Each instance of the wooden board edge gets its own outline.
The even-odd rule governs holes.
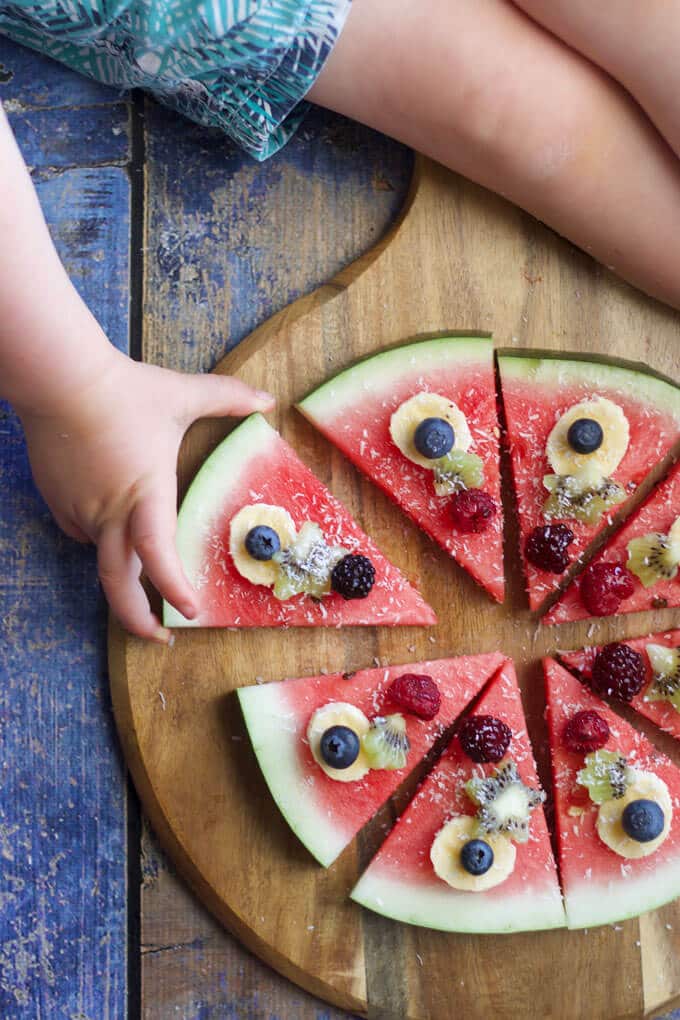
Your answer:
[[[108,636],[108,660],[111,697],[114,717],[125,760],[145,813],[156,836],[191,891],[219,922],[252,953],[283,976],[312,995],[335,1007],[356,1014],[367,1016],[368,1004],[365,1000],[339,994],[336,988],[314,978],[286,957],[276,952],[253,932],[219,897],[211,885],[204,878],[176,836],[155,793],[154,788],[146,769],[137,738],[135,720],[127,677],[127,645],[130,638],[113,616],[109,613]]]

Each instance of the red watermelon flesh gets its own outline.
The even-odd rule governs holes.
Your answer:
[[[658,378],[630,369],[584,361],[552,359],[536,359],[505,355],[499,358],[499,365],[507,433],[520,527],[521,548],[530,605],[535,610],[560,585],[560,576],[539,569],[523,558],[526,539],[535,528],[546,524],[542,509],[548,493],[543,484],[544,475],[554,473],[546,457],[546,441],[555,423],[573,404],[597,396],[606,397],[621,407],[629,422],[630,440],[626,453],[611,477],[631,494],[655,465],[663,458],[680,438],[680,390]],[[598,525],[590,525],[569,519],[564,521],[576,536],[568,551],[572,561],[581,556],[594,538],[612,519],[606,513]]]
[[[195,620],[187,620],[168,604],[163,605],[166,626],[235,627],[379,625],[430,625],[436,622],[435,613],[357,525],[349,513],[299,459],[294,451],[261,415],[253,415],[232,432],[205,462],[186,495],[178,514],[177,546],[187,577],[197,590],[201,608]],[[328,542],[369,557],[376,570],[376,582],[367,598],[346,601],[335,591],[318,602],[303,594],[281,602],[267,586],[253,584],[239,574],[229,553],[230,520],[243,506],[258,503],[281,506],[289,512],[298,529],[307,519],[319,524]]]
[[[650,643],[675,648],[680,646],[680,629],[665,632],[622,642],[639,652],[645,661],[647,672],[647,679],[642,691],[629,702],[632,708],[655,723],[661,729],[680,740],[680,712],[668,701],[647,701],[644,696],[652,677],[652,669],[644,647]],[[592,646],[576,651],[559,653],[560,660],[569,668],[575,671],[586,680],[590,679],[594,660],[600,648]]]
[[[249,733],[265,779],[277,804],[298,837],[320,863],[329,866],[365,824],[388,799],[441,735],[454,721],[505,660],[500,652],[362,670],[355,673],[299,678],[239,689],[238,694]],[[404,711],[410,748],[406,769],[396,770],[370,770],[362,780],[346,783],[329,778],[315,760],[306,739],[307,727],[314,711],[331,702],[347,702],[361,709],[368,718],[401,710],[390,702],[386,691],[393,679],[407,673],[430,675],[438,686],[441,696],[441,707],[435,719],[426,721]]]
[[[439,830],[454,815],[473,815],[476,809],[462,787],[473,774],[490,774],[496,766],[475,764],[463,751],[456,736],[426,779],[352,892],[352,898],[375,912],[406,922],[443,930],[474,932],[507,932],[564,926],[564,913],[549,836],[542,807],[535,808],[531,816],[529,841],[525,844],[517,843],[516,867],[504,882],[484,892],[467,892],[454,889],[435,874],[430,858],[430,848]],[[515,761],[524,782],[537,789],[539,784],[514,668],[508,660],[475,707],[475,714],[489,714],[502,719],[512,730],[512,740],[506,756]]]
[[[641,506],[593,559],[593,563],[610,563],[625,566],[628,558],[627,545],[631,540],[655,532],[667,534],[675,519],[680,516],[680,462],[674,468],[666,479],[655,487]],[[649,610],[655,608],[680,606],[680,574],[672,579],[661,579],[648,589],[636,580],[634,593],[622,602],[616,614],[623,614]],[[556,624],[591,617],[580,596],[580,578],[576,578],[569,586],[559,601],[551,608],[541,622],[548,624]]]
[[[301,412],[362,471],[388,494],[414,521],[500,602],[504,599],[503,536],[499,467],[499,439],[492,341],[484,338],[440,338],[411,344],[384,352],[360,363],[330,380],[299,403]],[[483,533],[463,534],[454,526],[450,511],[450,498],[435,495],[431,471],[408,460],[394,444],[390,435],[390,417],[404,401],[423,391],[438,394],[456,403],[467,419],[473,441],[470,451],[482,459],[484,466],[484,489],[499,507],[496,517]]]
[[[551,659],[545,659],[544,664],[560,871],[569,928],[591,927],[615,922],[657,907],[680,895],[680,770],[642,735],[624,721],[566,670]],[[612,733],[605,749],[622,752],[638,770],[654,773],[667,784],[673,805],[673,818],[669,835],[656,852],[645,858],[626,859],[614,852],[600,840],[596,830],[597,806],[590,802],[576,782],[576,774],[584,765],[584,755],[568,751],[562,743],[563,730],[568,720],[580,710],[596,710],[607,722]],[[574,814],[580,807],[584,813]]]

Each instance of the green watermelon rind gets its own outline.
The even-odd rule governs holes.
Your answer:
[[[564,928],[565,918],[561,897],[557,888],[549,894],[524,889],[522,893],[503,899],[486,900],[471,893],[456,893],[453,889],[418,888],[415,895],[412,887],[386,875],[365,873],[351,892],[351,899],[368,909],[397,921],[435,930],[474,934],[503,934]]]
[[[427,372],[428,368],[439,369],[446,365],[461,363],[467,365],[478,363],[490,364],[493,354],[493,340],[489,337],[443,337],[411,343],[387,350],[371,356],[342,371],[310,393],[296,405],[301,412],[313,422],[323,422],[335,417],[349,407],[355,406],[366,394],[389,392],[408,370],[417,367],[419,372]]]
[[[504,380],[520,380],[532,385],[558,388],[571,384],[586,384],[595,390],[599,387],[621,392],[641,403],[647,403],[669,414],[680,421],[680,388],[671,382],[645,372],[642,368],[636,368],[580,359],[542,358],[532,358],[519,355],[506,354],[498,356],[499,369]]]
[[[591,928],[623,921],[657,909],[680,897],[680,855],[642,877],[637,875],[633,883],[623,877],[611,882],[601,880],[583,883],[576,891],[573,887],[565,899],[568,929]],[[625,859],[621,857],[621,863],[625,865]]]
[[[278,434],[262,415],[257,413],[250,416],[234,429],[216,448],[202,465],[186,493],[178,514],[176,537],[176,548],[188,580],[195,585],[201,570],[205,536],[209,534],[211,522],[227,498],[238,484],[242,470],[252,457],[254,450],[261,451],[268,442],[278,438]],[[201,625],[199,621],[186,619],[175,607],[164,601],[163,606],[163,621],[166,627],[195,627]]]
[[[309,794],[308,778],[300,765],[295,740],[281,740],[286,717],[290,712],[278,697],[274,685],[239,688],[237,694],[249,734],[260,768],[274,800],[291,829],[316,860],[324,867],[329,867],[349,842],[346,833],[313,804]]]

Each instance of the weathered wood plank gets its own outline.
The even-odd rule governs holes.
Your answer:
[[[126,94],[117,89],[101,85],[87,78],[75,74],[57,62],[0,36],[0,94],[7,100],[23,108],[32,107],[48,108],[93,105],[108,105],[120,102]]]
[[[91,167],[110,164],[124,165],[129,161],[128,109],[124,103],[105,106],[89,106],[72,109],[67,108],[18,110],[14,113],[10,103],[9,120],[28,166],[43,172],[84,165]]]

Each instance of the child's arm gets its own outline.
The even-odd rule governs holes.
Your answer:
[[[194,596],[175,551],[176,458],[184,430],[199,416],[240,415],[269,408],[273,402],[268,394],[257,393],[236,379],[213,376],[188,376],[131,361],[112,346],[74,289],[54,249],[26,168],[0,105],[0,396],[13,404],[24,425],[34,477],[59,525],[73,538],[97,543],[100,580],[113,610],[126,627],[140,636],[165,641],[170,637],[150,609],[138,576],[142,566],[160,593],[188,617],[194,616]]]

